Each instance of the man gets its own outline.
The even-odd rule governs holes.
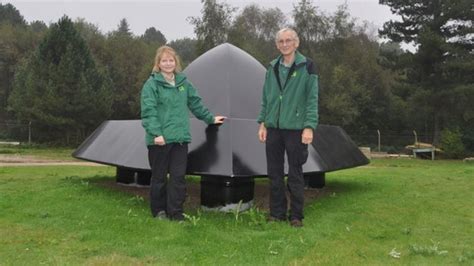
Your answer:
[[[258,120],[260,124],[258,133],[259,141],[266,143],[267,170],[270,182],[270,221],[285,221],[289,218],[290,225],[294,227],[303,227],[304,185],[304,178],[302,168],[308,157],[308,146],[313,140],[313,133],[318,123],[318,77],[315,72],[313,62],[297,51],[299,40],[297,33],[293,29],[285,28],[279,31],[276,36],[276,45],[281,55],[270,63],[266,73],[261,106],[261,110]],[[286,150],[289,166],[287,184],[290,195],[290,211],[288,218],[287,214],[287,202],[284,175],[284,156]]]

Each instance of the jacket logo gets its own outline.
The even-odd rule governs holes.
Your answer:
[[[297,72],[294,72],[291,77],[296,77],[297,76]]]
[[[183,86],[181,86],[178,88],[180,92],[181,92],[185,90],[185,87]]]

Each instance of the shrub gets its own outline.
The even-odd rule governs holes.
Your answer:
[[[441,133],[441,148],[442,148],[444,152],[444,156],[447,158],[462,158],[465,152],[465,148],[463,143],[462,140],[462,135],[459,130],[460,129],[454,129],[452,130],[448,129],[444,129]]]

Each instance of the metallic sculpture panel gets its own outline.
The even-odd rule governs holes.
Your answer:
[[[234,177],[243,176],[266,176],[265,145],[257,141],[256,133],[256,120],[230,119],[222,126],[208,126],[196,119],[191,119],[193,142],[189,145],[188,166],[187,174]],[[149,170],[146,147],[144,143],[144,131],[139,120],[128,120],[124,121],[106,121],[74,152],[73,156],[80,159],[116,166],[142,170]],[[336,126],[320,125],[315,132],[315,140],[309,148],[309,158],[303,169],[305,173],[320,172],[327,172],[367,164],[369,161],[341,128]]]

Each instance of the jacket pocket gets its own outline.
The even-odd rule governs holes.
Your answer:
[[[302,128],[304,123],[304,117],[305,115],[301,108],[297,107],[295,111],[294,122],[295,129],[296,128]]]

